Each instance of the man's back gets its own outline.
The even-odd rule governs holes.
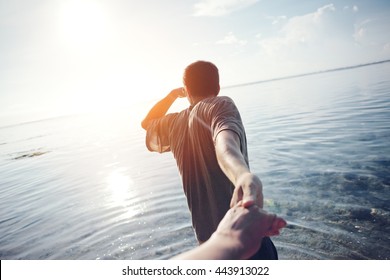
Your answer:
[[[160,152],[171,150],[176,160],[182,179],[183,187],[192,216],[192,221],[199,241],[204,243],[216,229],[220,221],[229,209],[234,186],[221,169],[217,160],[214,146],[214,142],[218,133],[224,130],[234,131],[239,137],[241,142],[241,151],[247,160],[246,138],[240,115],[233,101],[228,97],[211,97],[203,100],[192,107],[179,113],[169,114],[162,118],[153,122],[148,129],[147,144],[150,150],[155,150],[154,145],[164,147]]]

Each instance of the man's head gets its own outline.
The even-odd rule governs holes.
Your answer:
[[[220,90],[218,69],[215,65],[210,62],[204,61],[197,61],[187,66],[184,72],[183,78],[183,82],[190,97],[197,99],[201,99],[214,96],[217,96]]]

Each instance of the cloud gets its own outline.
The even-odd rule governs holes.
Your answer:
[[[344,6],[343,10],[351,10],[356,13],[360,10],[359,9],[358,6],[355,5],[351,7],[347,6]]]
[[[390,25],[390,20],[387,16],[382,18],[374,18],[366,19],[362,21],[355,24],[355,31],[353,37],[356,43],[361,46],[379,46],[383,49],[387,50],[386,46],[390,41],[390,30],[386,27]]]
[[[232,33],[234,32],[229,32],[223,39],[216,42],[216,44],[231,45],[237,45],[242,46],[247,44],[247,41],[245,40],[240,40]]]
[[[201,0],[194,5],[194,16],[208,16],[215,17],[227,15],[231,13],[248,7],[258,2],[260,0]]]
[[[332,3],[321,7],[310,13],[289,18],[272,28],[278,28],[277,33],[272,36],[256,36],[256,40],[259,47],[257,55],[257,64],[265,67],[268,71],[264,74],[279,76],[290,73],[296,73],[318,70],[388,59],[390,52],[390,12],[370,15],[370,18],[363,18],[358,8],[353,6],[336,8]]]
[[[280,23],[281,22],[285,22],[283,21],[287,20],[287,16],[281,15],[283,16],[268,16],[267,19],[270,19],[272,21],[272,25],[275,25]]]
[[[372,21],[372,20],[367,19],[355,25],[355,31],[353,37],[356,42],[360,44],[363,44],[367,37],[367,31],[368,27]]]
[[[318,9],[314,12],[301,16],[297,16],[289,19],[286,23],[280,30],[278,36],[263,39],[259,41],[259,44],[266,53],[270,55],[274,54],[282,49],[287,48],[295,47],[299,45],[311,45],[324,40],[325,36],[323,35],[336,34],[327,24],[330,21],[328,20],[336,10],[335,6],[333,4],[329,4]]]
[[[259,47],[257,55],[259,65],[263,65],[267,70],[263,75],[276,76],[288,75],[292,73],[301,73],[309,71],[315,71],[353,64],[362,59],[362,55],[357,55],[356,45],[352,36],[354,31],[355,13],[351,10],[337,9],[335,5],[331,4],[320,7],[312,12],[299,16],[295,16],[287,19],[277,25],[278,31],[272,36],[256,38]]]

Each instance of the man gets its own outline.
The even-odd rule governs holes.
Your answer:
[[[228,97],[218,96],[220,90],[218,69],[214,64],[204,61],[198,61],[189,65],[184,71],[183,80],[184,88],[178,88],[173,90],[153,107],[142,122],[142,127],[147,131],[146,140],[147,147],[150,151],[163,152],[172,151],[182,178],[183,187],[192,217],[192,222],[199,244],[206,242],[216,230],[219,223],[229,209],[241,201],[244,207],[248,207],[254,204],[261,208],[263,207],[262,183],[258,177],[250,171],[248,158],[246,136],[240,114],[233,101]],[[270,239],[265,237],[259,252],[252,258],[259,259],[277,259],[277,252]],[[187,97],[191,107],[178,113],[165,114],[176,99]]]

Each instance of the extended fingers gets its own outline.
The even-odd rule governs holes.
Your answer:
[[[260,208],[256,205],[253,205],[247,208],[251,211],[255,211],[258,213],[257,216],[257,222],[260,227],[260,232],[261,236],[273,236],[278,235],[280,234],[280,230],[285,227],[287,223],[283,218],[279,217],[275,214],[271,213],[269,213]]]
[[[286,226],[287,224],[287,223],[284,219],[273,214],[272,221],[272,222],[267,232],[266,231],[266,236],[273,236],[278,235],[280,234],[280,230]]]
[[[280,234],[280,230],[286,226],[287,222],[283,218],[279,217],[275,214],[265,211],[252,201],[251,202],[240,200],[231,208],[234,208],[233,215],[237,216],[247,215],[245,219],[251,223],[257,224],[257,227],[261,236],[274,236]],[[246,209],[246,211],[236,211],[239,210],[243,210]]]

